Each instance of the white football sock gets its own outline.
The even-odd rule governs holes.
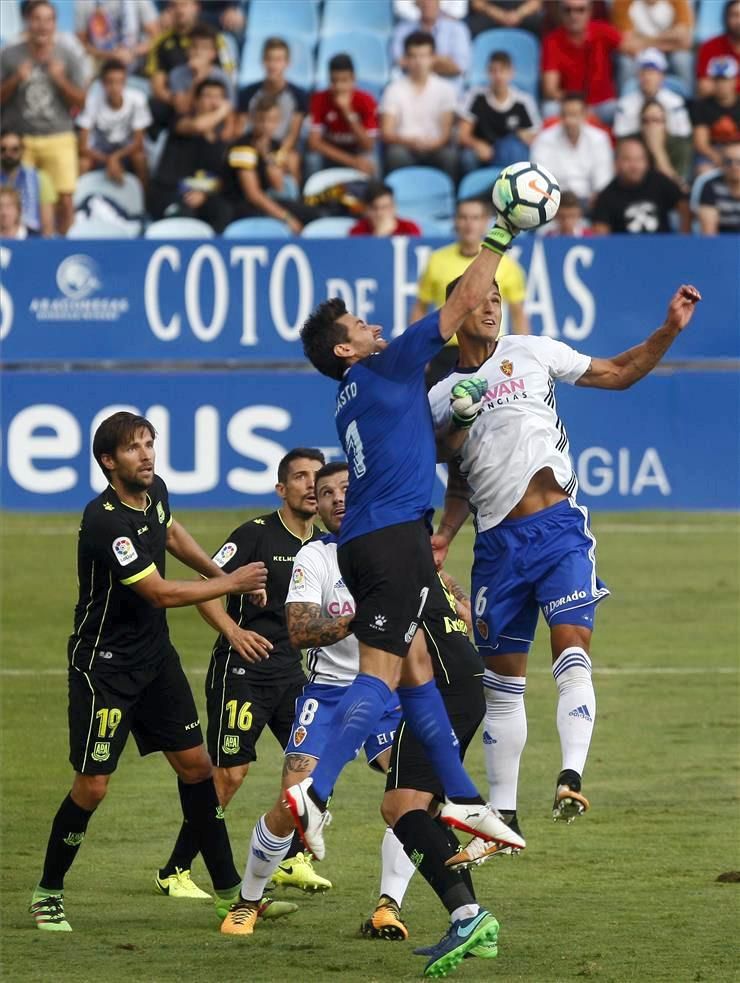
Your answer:
[[[553,664],[552,671],[559,693],[557,709],[557,728],[560,736],[562,759],[562,770],[572,770],[583,775],[596,717],[596,701],[591,674],[591,661],[585,650],[579,647],[570,647],[562,652]]]
[[[404,851],[403,847],[391,828],[387,827],[382,841],[381,852],[382,868],[381,873],[380,894],[390,897],[401,907],[409,882],[416,869]]]
[[[242,897],[248,900],[260,900],[263,896],[266,884],[280,863],[286,856],[293,840],[292,833],[286,837],[280,837],[270,832],[265,823],[265,817],[263,814],[254,827],[250,841],[249,852],[241,889]]]
[[[477,903],[475,904],[462,905],[451,912],[450,919],[453,924],[458,921],[475,917],[480,911],[480,907]]]
[[[485,668],[483,682],[486,701],[483,735],[484,755],[489,786],[489,801],[497,810],[516,811],[517,791],[520,761],[527,737],[527,720],[524,700],[526,677],[505,676]]]

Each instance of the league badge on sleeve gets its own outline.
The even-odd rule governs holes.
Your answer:
[[[159,523],[162,524],[165,522],[165,513],[164,508],[161,501],[158,501],[156,507],[156,511],[158,518]]]
[[[126,566],[134,561],[139,557],[131,540],[127,537],[119,537],[113,541],[112,547],[115,556],[121,566]]]
[[[293,568],[292,579],[292,589],[296,592],[301,593],[305,593],[305,574],[303,568],[299,566]]]
[[[218,567],[222,568],[236,555],[237,547],[233,542],[226,542],[213,557],[213,561]]]

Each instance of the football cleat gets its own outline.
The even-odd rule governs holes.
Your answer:
[[[446,800],[440,814],[441,820],[447,825],[489,842],[494,842],[503,847],[509,847],[520,850],[526,847],[525,839],[506,824],[498,811],[486,804],[460,804]]]
[[[254,929],[257,919],[268,920],[279,918],[293,913],[298,910],[298,906],[292,903],[277,901],[264,897],[258,902],[246,902],[239,895],[237,899],[227,910],[220,930],[225,934],[242,935],[253,934]]]
[[[174,874],[164,878],[159,876],[159,870],[155,878],[156,889],[162,894],[174,898],[210,899],[210,895],[198,887],[192,879],[190,870],[186,870],[176,867]]]
[[[414,949],[415,954],[430,956],[422,974],[426,977],[443,977],[454,971],[467,954],[478,948],[485,947],[489,949],[497,944],[499,924],[493,915],[481,908],[477,915],[467,919],[460,920],[452,924],[439,943],[433,946]]]
[[[325,858],[324,829],[331,821],[331,815],[327,809],[321,810],[307,793],[313,781],[310,777],[284,790],[283,804],[288,808],[292,816],[297,831],[303,843],[319,862]]]
[[[570,824],[579,816],[583,815],[591,807],[588,799],[579,791],[572,788],[566,784],[559,784],[557,788],[552,813],[554,821],[562,821]]]
[[[409,935],[407,927],[401,918],[399,907],[395,901],[384,894],[380,899],[371,917],[363,923],[360,930],[362,935],[370,938],[394,941],[405,941]]]
[[[447,866],[457,870],[467,869],[484,863],[493,857],[507,855],[516,855],[521,851],[517,848],[506,847],[494,842],[487,842],[479,837],[474,837],[469,843],[456,854],[445,862]],[[515,814],[511,818],[504,820],[512,831],[521,836],[521,832]]]
[[[35,920],[37,928],[44,931],[65,932],[71,932],[72,928],[65,916],[63,896],[59,894],[46,893],[37,888],[33,893],[29,910]]]
[[[332,882],[316,873],[314,869],[310,855],[302,852],[283,861],[273,873],[271,880],[275,886],[288,887],[294,887],[306,891],[321,892],[329,890],[333,887]]]

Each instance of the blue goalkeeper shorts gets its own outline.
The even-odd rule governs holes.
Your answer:
[[[296,702],[296,715],[288,742],[284,754],[300,754],[320,758],[338,723],[335,719],[336,709],[347,691],[347,687],[310,683],[305,686],[302,694]],[[378,756],[392,747],[396,728],[401,718],[401,707],[397,695],[393,693],[363,746],[368,763],[372,766]]]
[[[593,628],[596,605],[610,592],[597,576],[595,556],[596,542],[589,525],[588,510],[570,498],[532,515],[519,519],[501,521],[499,525],[476,536],[472,577],[472,599],[475,641],[482,655],[513,652],[528,652],[534,638],[539,611],[543,613],[548,625],[569,624]]]

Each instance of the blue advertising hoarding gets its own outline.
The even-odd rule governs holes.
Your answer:
[[[367,239],[325,241],[307,240],[250,242],[66,241],[4,242],[0,247],[0,351],[3,362],[235,362],[247,364],[302,361],[298,329],[314,305],[328,296],[342,295],[351,310],[370,322],[383,325],[387,336],[404,330],[420,273],[431,250],[442,242],[409,238]],[[672,359],[711,359],[740,356],[740,235],[703,238],[678,235],[545,240],[523,235],[514,249],[527,273],[527,305],[533,332],[558,338],[594,354],[611,355],[638,342],[663,319],[668,300],[679,283],[694,282],[704,295],[700,319],[674,344]]]
[[[277,461],[291,446],[321,446],[330,458],[341,457],[333,422],[335,384],[311,372],[212,371],[173,373],[83,372],[75,374],[18,371],[6,373],[3,386],[2,427],[2,505],[13,510],[80,510],[102,487],[102,477],[91,455],[91,436],[102,418],[121,408],[145,413],[157,428],[157,469],[169,485],[174,508],[259,507],[273,502]],[[738,507],[740,392],[734,371],[684,371],[652,375],[627,392],[601,392],[562,385],[557,388],[558,410],[566,424],[581,488],[578,499],[599,509],[732,509]],[[444,473],[435,487],[435,505],[442,503]]]

